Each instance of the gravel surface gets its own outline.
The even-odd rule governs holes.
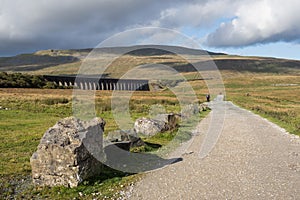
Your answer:
[[[219,97],[219,101],[212,102],[212,112],[203,120],[199,124],[195,132],[196,133],[192,140],[185,144],[186,148],[179,148],[183,160],[158,170],[153,171],[146,173],[144,178],[135,185],[132,192],[128,195],[127,199],[147,199],[151,200],[162,199],[276,199],[300,199],[300,140],[298,136],[294,136],[287,133],[282,129],[276,125],[250,112],[233,105],[231,102],[221,101]],[[224,123],[220,120],[215,123],[222,123],[223,127],[219,138],[212,150],[207,156],[203,156],[200,151],[208,130],[215,121],[211,122],[213,115],[218,113],[224,107],[226,112]]]

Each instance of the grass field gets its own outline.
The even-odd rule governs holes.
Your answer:
[[[31,170],[29,160],[31,155],[35,151],[40,139],[45,131],[56,123],[60,119],[72,115],[72,90],[24,89],[0,89],[0,106],[8,109],[0,110],[0,142],[0,198],[4,199],[14,194],[16,198],[30,198],[69,199],[74,198],[91,199],[96,195],[100,198],[117,198],[119,191],[137,180],[140,176],[126,174],[112,170],[107,168],[101,177],[95,180],[87,181],[78,187],[73,189],[61,187],[49,188],[36,188],[30,185],[30,176]],[[234,71],[222,71],[224,82],[226,89],[226,99],[232,101],[236,104],[269,119],[293,134],[300,135],[300,80],[299,76],[291,74],[244,73],[238,73]],[[155,92],[134,92],[129,104],[132,120],[142,116],[147,116],[153,105],[162,104],[167,112],[179,112],[180,108],[177,100],[173,93],[167,90]],[[96,104],[96,111],[97,115],[102,117],[106,120],[105,133],[118,128],[111,111],[110,99],[112,91],[97,91],[95,100]],[[205,95],[208,91],[203,81],[191,81],[190,83],[195,90],[200,102],[205,101]],[[172,132],[165,135],[160,135],[149,140],[149,142],[165,145],[172,137]],[[193,72],[184,74],[189,80],[195,76]]]
[[[139,179],[140,175],[128,174],[105,168],[102,175],[93,180],[86,181],[78,187],[73,189],[62,187],[49,188],[45,187],[39,188],[31,186],[31,169],[29,160],[45,131],[60,119],[72,115],[72,90],[68,89],[63,90],[55,89],[6,89],[0,88],[0,106],[8,109],[0,109],[0,199],[35,199],[92,199],[96,197],[100,199],[117,199],[120,191]],[[221,71],[226,91],[226,99],[238,105],[262,116],[277,124],[293,134],[300,135],[300,61],[271,58],[253,57],[244,57],[232,55],[216,54],[209,56],[198,56],[202,53],[197,51],[195,55],[191,53],[189,57],[191,62],[201,62],[212,58]],[[91,50],[47,50],[29,54],[20,55],[9,58],[0,58],[0,71],[21,72],[32,74],[76,74],[82,63]],[[141,49],[133,53],[122,55],[113,61],[105,72],[108,76],[117,78],[135,67],[143,64],[154,63],[172,67],[189,80],[200,102],[204,102],[208,90],[205,82],[196,79],[202,78],[188,62],[183,57],[151,49]],[[146,116],[153,111],[155,105],[162,105],[167,112],[180,112],[180,107],[174,94],[168,90],[153,92],[134,92],[129,103],[131,117],[130,124],[139,117]],[[107,123],[105,127],[105,134],[119,128],[111,111],[111,91],[97,91],[95,97],[95,107],[96,115],[104,118]],[[158,135],[147,140],[149,142],[161,145],[165,145],[174,137],[174,133],[169,132]],[[150,68],[145,72],[139,71],[135,68],[136,77],[144,77],[152,73],[155,79],[157,74],[162,75],[165,71]],[[112,49],[106,49],[107,54],[103,60],[97,61],[97,65],[108,62],[104,59],[114,57]],[[148,151],[154,149],[146,147],[133,150],[135,151]],[[188,96],[184,90],[181,91],[183,95]],[[187,49],[181,50],[186,53],[190,51]],[[203,117],[208,113],[203,113],[199,116]],[[205,68],[202,73],[206,73]]]
[[[286,75],[255,74],[247,75],[243,74],[238,77],[227,79],[224,80],[227,95],[227,99],[242,107],[252,111],[266,118],[284,128],[289,132],[296,135],[300,135],[300,76]]]
[[[77,188],[70,189],[62,187],[48,188],[49,187],[39,188],[33,187],[30,183],[31,168],[29,160],[45,131],[56,123],[60,119],[72,115],[72,90],[26,89],[1,89],[0,90],[0,106],[7,109],[0,109],[0,142],[0,198],[3,199],[13,196],[17,198],[23,197],[28,199],[35,198],[65,199],[80,198],[90,199],[97,194],[98,199],[106,197],[113,199],[119,197],[119,191],[138,179],[140,175],[130,175],[107,168],[104,169],[103,175],[94,180],[86,181]],[[160,92],[134,92],[129,105],[131,113],[132,121],[143,115],[147,117],[153,105],[162,105],[167,112],[179,112],[180,110],[176,97],[169,91],[165,90]],[[113,92],[109,91],[97,91],[95,100],[97,116],[104,118],[107,123],[105,127],[105,134],[110,131],[118,129],[118,127],[111,112],[110,98]],[[172,132],[166,132],[148,140],[148,142],[154,143],[160,145],[166,145],[174,136]],[[134,151],[146,151],[154,149],[136,149]],[[79,195],[84,194],[84,196]]]

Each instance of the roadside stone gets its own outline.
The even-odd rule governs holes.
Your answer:
[[[106,139],[121,148],[125,150],[128,150],[133,147],[137,147],[144,146],[145,144],[144,142],[138,135],[134,130],[115,130],[117,131],[113,131],[109,132],[106,138]],[[124,143],[125,144],[120,144],[120,143]],[[129,147],[126,146],[130,145],[129,146]],[[122,148],[123,147],[125,148]]]
[[[130,147],[132,148],[135,147],[140,147],[145,145],[145,142],[139,137],[137,138],[133,138],[131,141]]]
[[[145,136],[153,136],[157,134],[157,133],[173,130],[178,127],[178,123],[180,119],[180,115],[171,113],[167,114],[159,114],[153,119],[143,117],[136,120],[134,124],[134,131],[137,133],[139,133]]]
[[[134,128],[135,132],[141,134],[145,136],[153,136],[160,132],[161,132],[165,131],[165,124],[167,124],[163,121],[155,120],[156,119],[151,119],[143,117],[138,119],[137,119],[134,124]]]
[[[169,113],[167,114],[158,114],[155,118],[155,120],[161,121],[165,123],[165,127],[164,130],[173,130],[178,127],[179,121],[181,117],[179,114]]]
[[[211,109],[207,103],[201,103],[199,106],[199,110],[200,112],[203,111],[211,110]]]
[[[96,175],[100,174],[103,166],[95,157],[100,156],[102,152],[103,133],[105,124],[104,120],[100,118],[95,118],[89,121],[83,121],[73,117],[69,117],[59,121],[52,127],[46,131],[39,144],[36,151],[32,156],[30,160],[32,171],[32,178],[34,184],[42,186],[58,186],[58,185],[70,187],[76,187],[80,183],[85,180]]]
[[[131,141],[131,138],[136,138],[138,137],[137,133],[133,130],[117,130],[109,132],[106,138],[106,140],[108,140],[112,142],[130,141]]]
[[[183,118],[189,118],[194,115],[200,112],[199,109],[198,105],[196,104],[189,104],[185,106],[184,106],[181,112],[182,119]]]

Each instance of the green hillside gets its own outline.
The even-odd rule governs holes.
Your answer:
[[[196,64],[205,70],[207,65],[213,60],[219,69],[224,71],[262,73],[267,73],[299,74],[300,65],[300,61],[283,59],[260,57],[247,57],[228,55],[221,53],[216,53],[200,50],[181,47],[165,46],[152,46],[115,47],[111,48],[101,48],[93,51],[100,54],[103,64],[116,55],[121,55],[110,64],[106,72],[109,77],[118,78],[129,70],[137,66],[145,64],[163,64],[174,68],[178,71],[184,73],[196,71],[192,64]],[[23,54],[11,57],[6,57],[0,58],[0,71],[13,72],[23,72],[31,74],[56,74],[76,74],[83,61],[89,61],[94,59],[85,59],[92,49],[80,49],[78,50],[46,50],[40,51],[30,54]],[[186,55],[192,59],[192,63],[185,60],[181,55]]]

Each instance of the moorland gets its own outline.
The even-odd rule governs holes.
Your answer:
[[[5,199],[10,197],[21,198],[81,198],[89,199],[96,195],[102,198],[117,198],[120,194],[119,192],[140,178],[140,175],[127,174],[110,169],[105,169],[103,175],[97,179],[83,182],[79,187],[70,189],[62,187],[48,188],[41,188],[33,187],[30,183],[30,176],[31,170],[29,160],[45,131],[60,119],[72,115],[72,89],[22,88],[2,88],[0,90],[0,137],[1,141],[0,146],[0,197]],[[279,125],[291,134],[300,135],[300,61],[284,59],[257,57],[246,57],[209,52],[205,58],[213,61],[220,71],[225,88],[226,100],[260,115]],[[20,55],[12,57],[0,58],[0,71],[37,75],[56,74],[73,75],[77,73],[84,59],[91,49],[84,50],[50,50],[40,51],[32,54]],[[200,102],[205,102],[205,96],[208,92],[206,81],[201,79],[201,75],[185,60],[181,56],[152,48],[144,48],[144,50],[131,52],[116,59],[105,72],[108,77],[119,78],[129,70],[136,66],[148,63],[165,64],[174,68],[185,77],[194,90]],[[142,91],[135,91],[130,100],[130,110],[133,120],[143,116],[148,116],[152,105],[158,104],[163,106],[167,112],[181,112],[176,95],[166,88],[162,90]],[[96,91],[95,99],[97,116],[104,118],[107,123],[105,127],[105,133],[118,129],[111,112],[111,101],[112,91]],[[174,136],[169,132],[149,139],[149,142],[161,145],[167,144]],[[198,54],[203,55],[202,51],[182,49],[182,51],[197,59]],[[142,151],[154,151],[149,147],[145,147]],[[105,49],[107,54],[113,54],[113,50]],[[200,118],[204,117],[207,113],[201,113]]]

